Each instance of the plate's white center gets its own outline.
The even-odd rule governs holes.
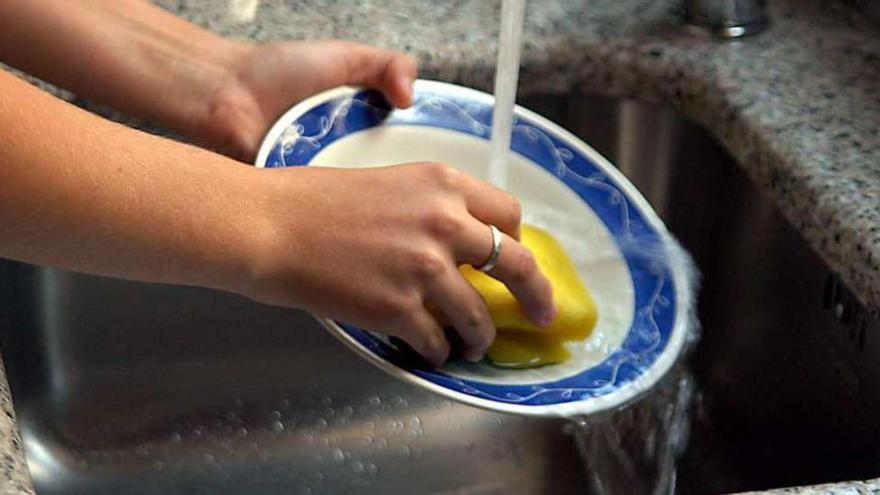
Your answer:
[[[634,309],[634,289],[626,265],[611,236],[599,218],[579,197],[552,174],[519,154],[510,153],[508,190],[522,201],[524,221],[549,230],[560,242],[575,262],[580,276],[594,297],[598,308],[599,319],[592,335],[586,341],[569,344],[573,357],[565,363],[526,370],[503,370],[488,365],[448,364],[443,370],[458,377],[493,383],[516,384],[539,383],[575,375],[597,364],[619,347],[632,322]],[[486,179],[489,150],[488,141],[454,131],[422,126],[386,125],[355,133],[339,139],[320,151],[311,161],[311,165],[357,168],[422,161],[444,162],[480,178]]]

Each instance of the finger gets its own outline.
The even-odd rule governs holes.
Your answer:
[[[414,312],[408,316],[403,327],[392,333],[403,340],[430,363],[436,366],[442,365],[448,358],[450,351],[450,347],[442,328],[436,320],[425,308]]]
[[[344,51],[347,68],[347,84],[364,86],[380,90],[394,106],[402,108],[408,107],[411,103],[412,97],[412,87],[417,75],[417,63],[414,57],[398,52],[390,51],[356,43],[346,43]]]
[[[468,211],[477,219],[484,223],[494,225],[510,236],[516,239],[520,238],[521,206],[517,198],[487,182],[482,181],[462,172],[461,188],[465,195],[465,199]]]
[[[444,316],[445,321],[454,328],[464,344],[463,354],[466,359],[473,362],[480,361],[494,340],[496,331],[487,307],[481,296],[464,278],[458,270],[450,269],[436,279],[428,295],[429,300]]]
[[[539,326],[546,326],[552,321],[556,314],[551,285],[549,281],[540,271],[534,256],[529,249],[513,238],[502,233],[501,251],[496,265],[488,274],[503,283],[516,298],[525,315]],[[454,253],[457,262],[470,264],[477,268],[486,263],[492,253],[493,243],[490,227],[475,220],[465,228],[454,248]]]

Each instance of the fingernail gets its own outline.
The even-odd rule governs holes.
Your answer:
[[[399,81],[399,85],[403,92],[402,94],[404,98],[403,103],[403,107],[409,106],[411,104],[414,87],[414,80],[407,76],[402,76]]]
[[[551,305],[549,309],[544,311],[538,319],[538,325],[542,327],[549,326],[556,317],[557,311],[555,305]]]
[[[465,356],[466,360],[472,363],[476,363],[480,362],[483,358],[483,353],[470,353]]]

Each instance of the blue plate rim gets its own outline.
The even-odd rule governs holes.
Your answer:
[[[528,405],[490,400],[448,388],[417,375],[386,360],[370,351],[332,319],[315,317],[321,324],[346,345],[373,364],[394,376],[452,399],[488,410],[532,416],[566,416],[591,414],[621,406],[633,400],[663,377],[676,361],[685,344],[692,311],[690,280],[682,267],[671,263],[676,295],[675,321],[666,345],[651,367],[633,380],[604,395],[581,400],[551,404]],[[524,117],[554,134],[573,149],[583,154],[612,179],[617,187],[637,206],[645,219],[666,244],[674,242],[665,225],[642,195],[617,168],[591,147],[560,126],[536,113],[517,105],[515,115]],[[254,165],[263,168],[276,142],[295,120],[316,106],[340,97],[356,94],[361,88],[343,86],[317,94],[293,106],[276,121],[262,140]],[[494,97],[481,91],[438,81],[418,79],[415,88],[461,96],[490,105],[494,104]]]

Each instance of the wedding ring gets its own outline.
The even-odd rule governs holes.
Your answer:
[[[486,262],[482,266],[478,267],[479,270],[485,273],[489,272],[496,266],[500,256],[503,238],[501,233],[497,227],[493,225],[489,225],[492,236],[492,250],[490,255]]]

